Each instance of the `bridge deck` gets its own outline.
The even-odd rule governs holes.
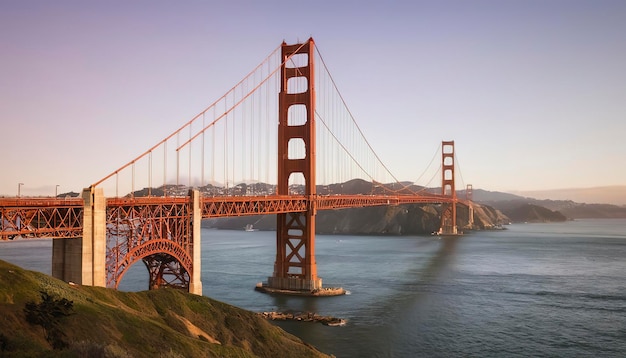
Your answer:
[[[256,215],[265,215],[306,211],[311,205],[316,210],[328,210],[391,205],[447,203],[457,199],[436,195],[319,195],[310,198],[304,195],[266,196],[203,196],[201,205],[203,218],[211,218]],[[6,240],[18,237],[27,238],[72,238],[82,236],[82,217],[84,202],[82,198],[0,198],[0,240]],[[183,197],[142,197],[106,198],[107,208],[123,207],[167,207],[187,205],[190,203],[190,196]],[[171,213],[171,210],[150,210],[154,213]]]

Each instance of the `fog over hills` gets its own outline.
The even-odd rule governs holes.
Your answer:
[[[611,204],[621,206],[626,204],[626,185],[609,186],[586,188],[554,189],[554,190],[527,191],[511,191],[510,193],[520,196],[543,200],[543,199],[558,200],[569,200],[580,203],[595,204]]]

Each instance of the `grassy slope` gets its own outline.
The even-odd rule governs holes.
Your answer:
[[[25,270],[0,260],[0,356],[15,357],[34,356],[70,357],[79,356],[136,357],[254,357],[319,357],[324,355],[299,339],[270,324],[253,313],[201,296],[197,296],[170,289],[130,293],[95,287],[72,286],[43,274]],[[74,302],[74,314],[64,319],[63,330],[70,347],[63,351],[52,351],[44,336],[43,328],[27,324],[23,311],[26,301],[41,302],[39,291],[46,291],[57,299],[65,298]],[[217,339],[221,344],[209,342]]]

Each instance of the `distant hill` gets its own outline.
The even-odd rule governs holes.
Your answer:
[[[490,207],[477,211],[476,229],[488,228],[505,222],[512,215],[515,221],[561,221],[561,215],[571,219],[586,218],[626,218],[626,206],[619,206],[611,204],[588,204],[567,200],[555,200],[527,197],[514,194],[480,189],[473,189],[473,201]],[[317,221],[317,233],[376,234],[418,234],[431,232],[438,224],[439,210],[438,206],[425,206],[413,205],[402,209],[381,207],[365,209],[350,209],[331,211],[319,211]],[[392,192],[397,194],[428,193],[440,193],[440,188],[426,188],[408,183],[389,183],[385,184],[369,182],[359,179],[342,183],[317,186],[317,193],[321,195],[350,194],[382,194]],[[209,185],[199,188],[203,195],[272,195],[275,191],[275,186],[263,183],[247,184],[242,183],[226,189]],[[219,222],[207,221],[205,225],[218,228],[241,229],[249,223],[262,230],[275,230],[275,219],[268,217],[223,218]],[[135,196],[158,195],[164,193],[164,188],[157,188],[149,190],[145,188],[134,193]],[[517,209],[528,204],[545,208],[554,213],[541,210],[533,210],[526,212],[530,217],[524,217]],[[188,188],[184,186],[167,186],[167,192],[171,195],[186,195]],[[292,185],[289,189],[291,193],[304,194],[304,185]],[[459,190],[456,195],[462,199],[466,197],[465,190]],[[619,194],[622,187],[612,187],[612,193]]]
[[[318,211],[316,219],[316,233],[321,234],[382,235],[408,235],[429,234],[439,229],[441,224],[441,214],[442,206],[437,204],[409,204],[394,206],[382,206]],[[359,179],[355,179],[342,183],[317,186],[317,193],[321,195],[345,194],[352,195],[363,195],[393,193],[400,195],[404,194],[425,193],[439,193],[440,189],[425,188],[407,183],[400,183],[382,184],[369,182]],[[254,216],[234,217],[203,220],[203,226],[215,228],[241,230],[247,225],[251,224],[258,230],[276,230],[276,220],[274,214],[265,216]],[[476,205],[474,209],[474,225],[470,228],[479,230],[494,228],[511,220],[496,209],[482,205]],[[457,225],[461,230],[470,229],[468,221],[468,211],[465,205],[457,205]],[[300,193],[304,192],[304,186],[291,186],[290,191]]]
[[[198,296],[173,289],[162,289],[140,292],[122,292],[107,288],[72,285],[37,272],[28,271],[0,260],[0,353],[0,357],[245,357],[322,357],[326,356],[294,336],[273,325],[254,313],[202,296]],[[48,294],[54,300],[44,301],[41,292]],[[54,302],[71,301],[70,308],[66,303],[62,307]],[[64,306],[69,315],[60,314]],[[26,312],[37,312],[31,316]]]
[[[552,211],[556,211],[570,219],[595,218],[626,218],[626,206],[620,206],[609,204],[592,204],[580,203],[570,200],[555,200],[530,198],[508,193],[487,191],[480,189],[473,189],[473,199],[477,202],[492,206],[502,211],[505,215],[510,216],[512,211],[522,206],[530,204],[546,208]],[[525,222],[530,220],[521,220]],[[465,195],[463,193],[458,195]]]
[[[543,200],[547,199],[554,200],[562,200],[590,204],[610,204],[620,206],[626,205],[626,184],[619,186],[609,186],[585,188],[556,189],[554,190],[528,191],[514,191],[513,194]]]
[[[559,222],[566,221],[568,218],[558,211],[553,211],[544,207],[527,203],[516,207],[513,209],[507,211],[507,215],[513,222]]]
[[[482,189],[474,189],[472,194],[473,196],[473,201],[487,203],[491,203],[495,202],[517,200],[521,200],[526,199],[518,195],[502,192],[494,191],[490,191]],[[465,198],[466,194],[464,189],[458,192],[457,196]]]

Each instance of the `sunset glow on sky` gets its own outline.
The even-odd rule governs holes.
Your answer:
[[[626,2],[621,0],[431,1],[101,1],[4,1],[0,2],[0,173],[0,195],[15,195],[20,182],[23,195],[51,195],[58,184],[61,192],[78,191],[98,180],[162,139],[227,91],[284,40],[292,44],[313,37],[354,116],[374,149],[399,179],[411,181],[426,167],[441,140],[454,140],[465,183],[488,190],[537,190],[626,184]]]

